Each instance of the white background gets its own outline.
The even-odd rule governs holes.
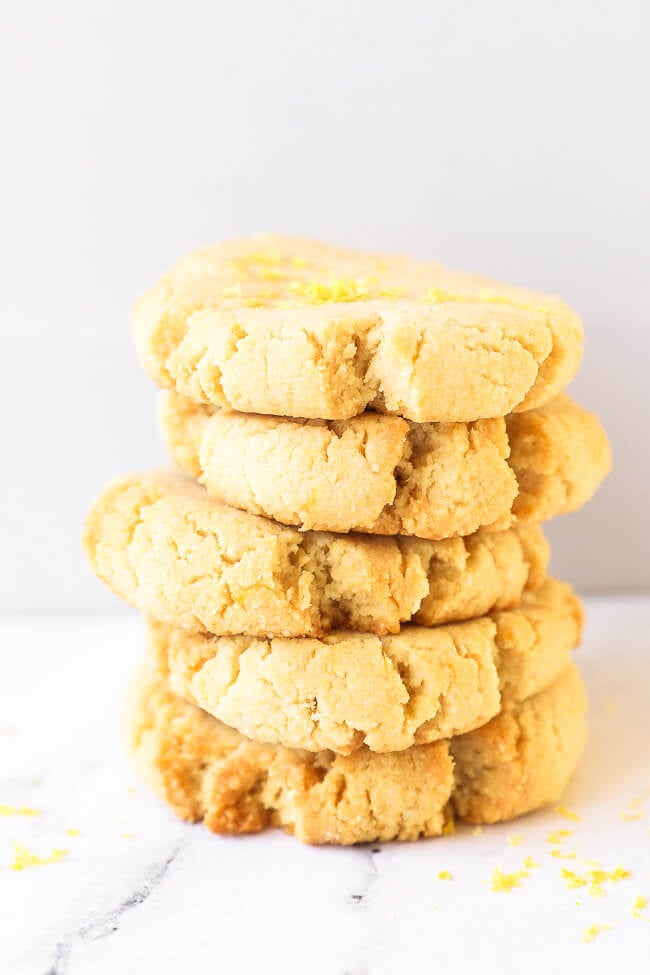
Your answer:
[[[79,552],[80,523],[92,496],[111,475],[162,461],[154,420],[154,391],[134,362],[127,313],[133,298],[184,251],[222,237],[262,229],[307,234],[346,244],[408,251],[561,294],[585,316],[588,351],[574,393],[600,413],[614,444],[615,473],[588,508],[551,526],[555,570],[587,590],[617,590],[650,587],[648,496],[650,490],[649,383],[650,71],[647,52],[649,19],[646,0],[457,3],[320,0],[316,2],[81,2],[82,0],[6,4],[0,35],[3,106],[1,166],[0,411],[2,434],[0,609],[22,611],[118,608],[89,574]]]

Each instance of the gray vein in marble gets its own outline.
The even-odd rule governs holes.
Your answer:
[[[69,958],[73,951],[89,942],[104,939],[117,932],[121,923],[129,912],[149,899],[160,886],[185,845],[185,841],[176,845],[169,855],[153,864],[149,872],[135,890],[115,907],[106,910],[98,915],[93,915],[69,935],[56,943],[52,960],[43,975],[65,975]]]
[[[361,883],[356,890],[349,895],[349,902],[353,905],[360,908],[364,908],[368,907],[372,899],[372,894],[378,878],[378,872],[376,858],[381,852],[381,847],[373,846],[372,848],[357,851],[364,856],[365,864],[366,864],[364,873]]]

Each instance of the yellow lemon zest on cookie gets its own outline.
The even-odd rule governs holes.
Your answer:
[[[556,808],[556,813],[566,819],[576,822],[580,822],[582,818],[576,811],[571,810],[564,806],[561,805]]]
[[[312,304],[320,304],[336,302],[352,302],[366,299],[370,296],[367,283],[348,278],[341,278],[326,282],[320,282],[315,280],[307,281],[292,281],[289,285],[290,290],[296,295],[305,299]]]
[[[590,943],[598,936],[611,928],[607,925],[599,924],[593,924],[585,930],[582,940],[586,943]]]
[[[529,876],[528,869],[510,873],[505,873],[497,866],[493,872],[490,882],[490,890],[494,892],[509,892],[513,889],[521,886],[521,880]]]
[[[547,842],[550,844],[559,844],[566,838],[573,835],[573,831],[565,829],[560,829],[551,833],[547,837]]]
[[[0,804],[0,817],[22,816],[33,817],[41,815],[41,810],[28,807],[17,807],[5,804]]]
[[[510,836],[507,841],[509,846],[514,847],[520,846],[523,841],[523,835],[519,834],[515,834],[517,835]]]
[[[442,880],[453,880],[453,876],[449,870],[442,870],[437,874],[437,879]]]
[[[20,871],[30,867],[49,865],[60,861],[69,855],[69,850],[54,848],[51,854],[46,857],[41,857],[29,852],[26,847],[18,843],[13,843],[14,858],[9,867],[13,870]]]
[[[451,303],[486,304],[499,304],[523,310],[536,312],[547,313],[548,309],[540,305],[533,305],[519,300],[513,297],[497,293],[488,288],[483,288],[472,294],[450,292],[444,289],[434,287],[426,290],[421,296],[420,300],[426,303],[438,304]]]

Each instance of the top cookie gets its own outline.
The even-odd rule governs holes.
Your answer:
[[[258,234],[250,238],[225,242],[192,254],[180,261],[135,305],[134,318],[136,344],[145,369],[157,383],[198,401],[237,411],[309,418],[346,419],[371,408],[421,422],[469,421],[537,407],[563,389],[578,370],[584,333],[578,316],[559,299],[492,281],[476,275],[449,271],[432,262],[352,251],[297,238]]]

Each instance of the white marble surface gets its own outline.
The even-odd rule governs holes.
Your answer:
[[[650,599],[591,600],[585,643],[578,656],[591,696],[589,747],[565,803],[583,816],[580,823],[565,822],[553,809],[511,824],[410,845],[340,849],[308,848],[279,833],[227,840],[178,822],[134,781],[121,755],[117,726],[120,693],[140,650],[140,628],[135,616],[3,622],[0,626],[0,804],[38,808],[42,815],[0,817],[0,972],[21,975],[155,973],[269,972],[350,975],[404,972],[549,972],[568,965],[588,965],[591,972],[648,963],[650,924],[631,915],[636,896],[650,896]],[[631,871],[631,878],[605,886],[606,896],[597,900],[583,890],[569,890],[560,875],[563,865],[584,871],[581,862],[552,859],[546,836],[559,826],[575,830],[565,847],[610,869],[621,863]],[[486,883],[496,866],[515,871],[530,853],[541,865],[511,893],[492,893]],[[9,868],[16,840],[43,857],[56,847],[70,850],[63,861],[18,872]],[[646,793],[645,816],[629,822],[620,817],[638,795]],[[591,943],[583,943],[582,933],[595,922],[611,926]],[[451,870],[454,880],[438,880],[440,870]],[[507,841],[519,833],[524,839],[514,848]]]

